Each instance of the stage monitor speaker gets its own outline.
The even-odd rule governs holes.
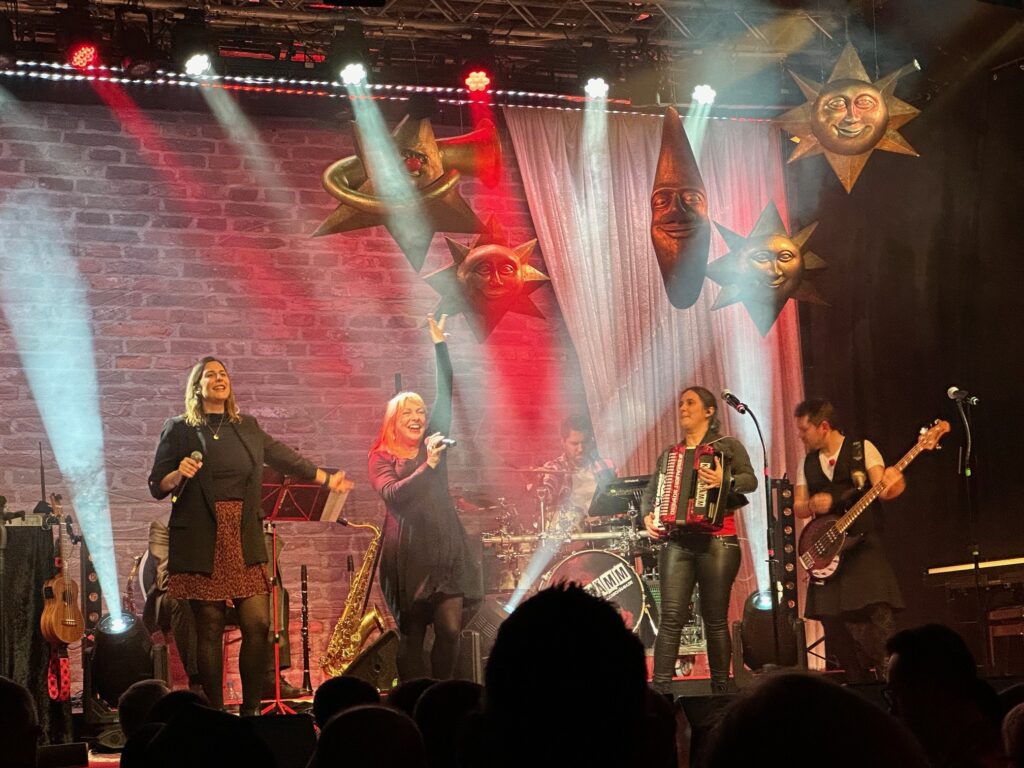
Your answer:
[[[395,685],[398,678],[397,659],[399,636],[395,630],[389,630],[381,635],[357,656],[341,676],[360,678],[376,687],[380,691],[390,691]]]
[[[316,747],[317,739],[312,716],[305,714],[294,715],[254,716],[245,718],[257,735],[269,748],[274,754],[276,768],[305,768]]]
[[[736,698],[736,694],[716,694],[712,695],[688,696],[677,697],[676,704],[682,709],[691,727],[690,754],[690,765],[698,765],[702,763],[704,747],[709,733],[719,717],[722,710]]]
[[[494,644],[500,626],[510,614],[506,609],[504,603],[504,597],[490,595],[485,597],[479,609],[466,625],[464,630],[479,633],[480,650],[482,660],[486,661]]]
[[[455,675],[457,679],[466,680],[480,684],[484,684],[484,663],[482,653],[481,637],[479,632],[468,629],[462,631],[460,637],[459,657]]]
[[[36,768],[88,768],[89,764],[88,746],[86,742],[72,742],[63,744],[55,744],[38,747],[37,753]]]

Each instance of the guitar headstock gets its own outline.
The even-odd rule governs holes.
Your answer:
[[[53,516],[62,517],[62,498],[61,494],[54,494],[50,494],[50,504]]]
[[[930,427],[921,427],[920,434],[917,443],[924,450],[933,450],[939,448],[939,442],[943,436],[950,431],[950,425],[948,421],[942,420],[935,420]]]

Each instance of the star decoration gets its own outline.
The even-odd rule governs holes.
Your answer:
[[[494,216],[487,220],[484,233],[467,246],[445,237],[453,260],[453,265],[433,272],[423,279],[442,296],[436,314],[465,315],[478,341],[485,341],[508,311],[540,318],[545,316],[530,295],[550,278],[528,263],[537,243],[536,238],[513,248],[509,247],[507,237]]]
[[[445,154],[439,146],[428,118],[415,119],[407,115],[392,133],[393,142],[401,157],[403,166],[416,190],[415,198],[398,200],[380,195],[374,181],[372,165],[365,162],[364,142],[356,123],[357,155],[338,160],[326,170],[323,177],[325,189],[341,203],[317,230],[313,236],[347,232],[380,225],[386,228],[417,272],[421,269],[435,232],[475,233],[483,231],[483,224],[456,189],[461,175],[459,168],[447,167]],[[493,124],[482,128],[493,130]]]
[[[774,202],[770,202],[762,212],[748,236],[744,237],[715,222],[716,227],[728,246],[730,252],[708,265],[708,277],[723,286],[711,309],[716,310],[737,302],[743,303],[762,336],[767,334],[789,299],[827,305],[807,276],[806,272],[824,269],[827,265],[817,255],[802,248],[817,226],[816,222],[802,229],[792,237],[788,235]]]
[[[823,153],[846,190],[850,192],[870,156],[875,149],[915,156],[920,156],[897,131],[921,113],[918,109],[896,97],[893,92],[900,78],[920,68],[916,60],[872,83],[855,49],[847,42],[827,82],[822,84],[790,72],[808,101],[778,117],[775,122],[786,131],[799,139],[799,145],[788,162]],[[853,108],[848,105],[844,113],[850,115],[845,122],[829,123],[828,101],[832,98],[841,99],[845,90],[858,87],[864,91],[867,102],[876,101],[875,108],[868,107],[869,116],[863,119],[852,115]]]

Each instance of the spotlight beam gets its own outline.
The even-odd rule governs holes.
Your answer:
[[[121,611],[108,498],[103,439],[93,341],[86,290],[74,260],[54,236],[62,227],[47,215],[36,215],[37,232],[45,233],[45,238],[25,240],[9,239],[0,253],[0,299],[26,376],[56,460],[68,488],[76,515],[89,547],[108,609]],[[0,219],[0,232],[9,230],[11,221]]]

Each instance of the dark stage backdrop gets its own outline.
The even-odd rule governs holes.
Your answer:
[[[1019,403],[1024,345],[1018,327],[1024,314],[1021,296],[1021,227],[1024,222],[1024,135],[1018,118],[1024,74],[1015,64],[993,81],[989,68],[1022,53],[1005,51],[955,86],[947,86],[902,133],[922,156],[918,159],[884,152],[874,152],[851,194],[846,195],[823,158],[804,159],[790,166],[791,209],[799,226],[819,219],[815,249],[830,265],[819,283],[832,307],[800,306],[807,395],[832,397],[846,416],[847,433],[869,436],[890,463],[912,446],[918,427],[937,417],[949,420],[953,428],[939,454],[922,454],[908,472],[909,489],[901,499],[886,506],[888,544],[909,604],[900,622],[907,626],[931,620],[958,621],[970,606],[946,605],[942,590],[925,586],[921,575],[928,566],[967,561],[974,534],[956,466],[965,431],[945,390],[954,384],[977,395],[982,402],[974,411],[977,497],[977,539],[984,559],[1024,555],[1024,520],[1019,507],[1024,485],[1021,442],[1024,420]],[[960,627],[974,638],[971,626]]]

